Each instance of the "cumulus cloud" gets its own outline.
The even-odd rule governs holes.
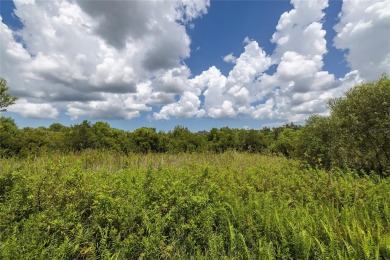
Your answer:
[[[360,81],[374,79],[384,72],[390,74],[390,42],[389,38],[390,4],[387,0],[364,1],[344,1],[338,24],[334,27],[337,34],[334,40],[335,47],[347,50],[346,59],[353,70],[338,80],[334,75],[323,69],[327,46],[323,24],[328,0],[301,1],[291,0],[293,8],[282,14],[271,40],[275,45],[274,53],[266,53],[255,40],[244,38],[244,51],[236,57],[231,53],[223,57],[223,61],[234,65],[226,76],[216,66],[212,66],[198,75],[193,75],[183,61],[190,56],[190,38],[186,30],[194,19],[206,14],[210,4],[210,0],[153,0],[149,1],[67,0],[44,1],[26,0],[17,0],[15,13],[25,25],[21,30],[13,31],[0,20],[1,38],[0,53],[1,76],[7,79],[12,93],[20,97],[18,103],[9,109],[26,117],[43,118],[56,118],[62,110],[73,119],[85,117],[100,119],[132,119],[140,116],[143,111],[158,120],[193,117],[228,118],[244,117],[258,119],[270,119],[274,122],[301,121],[313,113],[327,114],[327,100],[338,96]]]
[[[59,113],[58,109],[52,106],[51,104],[47,103],[35,103],[29,102],[25,99],[20,99],[12,106],[8,109],[8,111],[18,113],[22,115],[23,117],[28,118],[42,118],[40,119],[49,118],[55,118],[57,117]]]
[[[196,78],[203,91],[205,114],[212,118],[233,118],[239,115],[244,115],[254,118],[261,119],[265,118],[282,121],[300,121],[306,118],[310,113],[327,113],[326,101],[341,91],[336,91],[342,84],[331,74],[326,71],[322,71],[323,63],[323,58],[327,51],[326,46],[325,31],[322,27],[322,20],[324,16],[324,10],[328,5],[327,0],[319,0],[315,1],[292,1],[294,7],[291,11],[284,13],[281,17],[271,40],[276,46],[274,53],[270,55],[265,53],[256,41],[246,38],[244,51],[237,59],[231,54],[224,57],[225,62],[234,61],[235,65],[226,77],[217,68],[212,67]],[[265,73],[272,65],[276,65],[276,72],[272,74]]]
[[[330,98],[341,96],[344,91],[361,81],[358,71],[354,71],[346,75],[344,78],[336,79],[333,74],[323,70],[323,58],[327,51],[326,46],[325,31],[322,27],[322,20],[324,16],[324,10],[328,5],[327,1],[318,0],[320,1],[292,1],[294,9],[283,14],[280,19],[276,31],[273,36],[272,41],[276,43],[276,48],[272,58],[277,65],[275,74],[261,76],[257,84],[259,89],[263,89],[263,96],[258,104],[253,104],[252,116],[255,118],[268,118],[277,120],[297,122],[305,120],[309,115],[314,113],[321,114],[328,114],[327,103]]]
[[[367,80],[372,80],[377,78],[383,73],[390,74],[390,9],[390,1],[386,0],[381,0],[369,1],[360,0],[356,1],[344,1],[340,17],[340,21],[335,27],[337,34],[334,45],[338,48],[347,50],[347,61],[353,70],[358,70],[361,76]]]
[[[230,63],[235,64],[237,59],[233,54],[234,53],[231,53],[223,57],[223,61],[227,63]]]
[[[326,50],[325,32],[322,28],[321,20],[325,14],[323,11],[328,5],[328,0],[303,1],[295,0],[291,0],[295,8],[290,11],[282,14],[277,26],[276,31],[273,35],[271,41],[277,44],[274,56],[275,59],[280,59],[287,51],[304,54],[309,57],[314,57],[325,54]]]
[[[233,104],[232,102],[228,100],[224,100],[221,106],[215,107],[211,107],[208,112],[210,117],[215,118],[231,118],[236,116],[236,113],[234,109]]]
[[[191,106],[191,113],[186,113],[187,117],[193,114],[198,115],[206,115],[213,118],[223,118],[227,117],[232,118],[242,111],[246,111],[245,106],[251,101],[250,93],[248,89],[255,79],[263,73],[271,64],[271,60],[260,47],[256,41],[248,41],[246,46],[244,47],[244,51],[236,61],[235,65],[227,77],[221,74],[220,70],[213,66],[199,75],[187,81],[188,90],[192,95],[197,97],[196,105]],[[188,97],[184,94],[177,103],[164,106],[159,113],[154,113],[154,118],[159,119],[163,118],[167,119],[178,114],[177,110],[182,110],[189,111],[189,102],[186,101]],[[203,109],[199,109],[201,93],[204,99]],[[184,114],[180,113],[181,118]]]
[[[194,117],[200,117],[204,116],[205,112],[203,109],[199,109],[201,101],[199,100],[198,96],[193,93],[189,92],[184,92],[179,101],[174,103],[169,104],[163,107],[162,108],[159,113],[154,113],[154,119],[168,119],[171,117],[183,118]]]
[[[326,108],[325,102],[319,96],[321,91],[334,87],[334,76],[325,71],[321,71],[323,64],[323,57],[326,53],[326,47],[325,32],[322,28],[321,20],[324,16],[323,10],[329,4],[324,0],[316,1],[292,1],[294,9],[282,15],[271,41],[277,44],[273,55],[267,55],[256,41],[247,38],[243,41],[246,45],[244,52],[235,60],[235,65],[224,81],[220,80],[223,84],[208,86],[204,94],[205,98],[205,108],[209,116],[213,118],[230,117],[235,117],[240,114],[248,115],[254,118],[265,118],[289,120],[299,120],[314,112],[323,112]],[[273,63],[277,66],[275,74],[270,75],[264,73]],[[215,75],[218,79],[224,76]]]
[[[389,29],[384,24],[389,24],[389,1],[344,1],[339,23],[334,27],[338,33],[335,39],[335,45],[339,48],[344,48],[348,50],[348,60],[354,70],[337,80],[333,74],[323,70],[323,58],[327,51],[326,47],[325,32],[322,26],[322,20],[324,16],[324,10],[328,5],[327,1],[318,1],[292,1],[294,9],[282,15],[272,39],[277,45],[272,59],[278,62],[276,72],[272,75],[264,75],[259,82],[260,86],[266,85],[273,93],[268,100],[256,106],[253,113],[255,118],[262,118],[266,117],[283,119],[290,121],[301,121],[305,119],[311,114],[328,114],[327,103],[330,98],[339,97],[347,90],[364,79],[369,80],[377,78],[383,72],[389,72],[388,59],[390,52],[390,42],[387,36]],[[270,87],[269,80],[277,88]]]
[[[315,113],[324,113],[326,110],[326,101],[320,94],[332,88],[336,87],[334,76],[326,71],[322,71],[323,61],[323,57],[326,53],[326,49],[325,30],[323,30],[321,21],[325,14],[323,10],[328,6],[327,0],[318,0],[316,1],[292,1],[294,9],[283,14],[280,19],[272,38],[272,42],[276,43],[276,48],[272,58],[277,64],[276,72],[272,75],[265,75],[258,80],[258,88],[268,90],[262,98],[263,102],[254,106],[253,115],[256,118],[270,118],[294,122],[303,120],[308,114]]]
[[[226,77],[220,73],[220,71],[214,67],[211,67],[208,71],[204,72],[204,77],[210,79],[204,82],[206,90],[204,93],[205,102],[204,106],[209,116],[213,118],[234,117],[238,114],[248,111],[248,107],[253,98],[254,86],[253,86],[256,79],[266,70],[271,66],[271,59],[261,48],[256,41],[247,41],[243,53],[236,60],[236,64]],[[212,74],[212,79],[207,76]]]
[[[156,91],[160,91],[166,93],[181,93],[188,89],[188,78],[189,78],[191,74],[189,68],[185,66],[181,66],[166,71],[162,74],[157,77],[152,81],[153,89]]]
[[[137,117],[137,112],[130,116],[126,106],[120,107],[108,103],[116,101],[111,96],[120,95],[123,100],[131,93],[144,102],[143,106],[150,104],[164,104],[174,101],[174,94],[182,94],[187,87],[183,85],[190,75],[188,68],[182,65],[182,60],[190,56],[190,40],[185,27],[187,23],[206,13],[210,4],[208,0],[164,1],[67,1],[63,0],[51,1],[25,1],[17,0],[15,14],[23,21],[24,28],[14,32],[1,21],[1,76],[7,79],[12,92],[28,102],[39,103],[49,103],[61,110],[65,108],[74,119],[79,116],[127,118]],[[148,85],[148,97],[144,98],[144,93],[138,92],[141,84]],[[110,113],[102,111],[106,109],[113,109]]]
[[[323,58],[327,52],[325,34],[322,24],[325,15],[324,11],[328,6],[328,0],[318,0],[316,1],[291,1],[294,7],[291,11],[282,14],[271,40],[276,46],[274,53],[270,55],[266,54],[256,42],[247,38],[243,41],[246,45],[243,53],[235,61],[235,65],[227,77],[217,73],[217,68],[213,68],[207,73],[214,72],[213,77],[218,79],[219,84],[211,86],[206,82],[206,89],[204,93],[205,101],[204,107],[209,117],[216,118],[231,118],[242,114],[257,119],[271,119],[279,122],[288,121],[298,122],[304,120],[312,113],[327,114],[327,100],[339,96],[346,90],[361,80],[358,71],[354,71],[348,74],[344,78],[336,79],[333,74],[323,70]],[[276,71],[272,74],[264,73],[273,63],[276,67]],[[228,61],[232,59],[228,54],[224,59]]]

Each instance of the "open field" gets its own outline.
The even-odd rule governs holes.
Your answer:
[[[110,152],[87,151],[81,154],[43,156],[29,159],[0,159],[0,259],[7,259],[170,259],[390,259],[390,178],[382,179],[375,175],[362,177],[352,172],[334,170],[329,172],[319,169],[308,168],[298,162],[281,157],[229,152],[222,154],[148,154],[144,155],[132,154],[127,156]]]

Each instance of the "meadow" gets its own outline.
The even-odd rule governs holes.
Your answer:
[[[375,174],[363,175],[347,169],[332,169],[327,171],[283,157],[234,152],[230,151],[220,154],[211,153],[153,154],[131,154],[87,150],[81,153],[43,155],[20,159],[16,157],[0,158],[0,259],[390,259],[390,178],[382,178]]]

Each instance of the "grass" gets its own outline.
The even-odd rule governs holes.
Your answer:
[[[0,258],[5,259],[247,259],[390,259],[390,179],[382,179],[376,176],[360,176],[352,171],[335,170],[328,172],[303,166],[299,162],[279,157],[229,152],[224,154],[150,154],[144,155],[132,154],[127,156],[106,152],[87,151],[81,154],[51,155],[21,160],[13,158],[0,160]]]

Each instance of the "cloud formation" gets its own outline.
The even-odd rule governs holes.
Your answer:
[[[234,53],[231,53],[223,57],[223,59],[226,63],[230,63],[235,64],[237,59],[233,54]]]
[[[334,45],[338,48],[348,50],[347,60],[353,70],[358,70],[360,74],[364,79],[371,80],[377,79],[383,73],[390,74],[390,9],[390,1],[386,0],[380,0],[370,1],[359,0],[355,1],[344,1],[339,23],[335,27],[337,34]]]
[[[49,118],[53,119],[57,117],[59,113],[58,109],[52,106],[51,104],[47,103],[35,103],[29,102],[25,99],[20,99],[16,104],[12,106],[12,111],[21,114],[23,117],[28,118],[33,118],[42,119]]]
[[[68,1],[64,0],[54,1],[15,1],[16,8],[15,13],[23,22],[24,26],[21,30],[13,32],[2,22],[1,69],[2,76],[8,79],[13,92],[28,102],[34,97],[34,102],[50,103],[61,110],[65,109],[72,118],[87,116],[95,118],[132,118],[139,115],[139,111],[151,111],[147,104],[164,104],[173,100],[169,93],[183,93],[183,86],[177,74],[184,73],[185,78],[189,76],[188,68],[182,68],[182,60],[190,56],[190,40],[185,28],[186,23],[206,13],[209,5],[209,0],[177,1]],[[52,117],[49,112],[42,111],[42,117]],[[136,105],[129,110],[129,97]],[[10,111],[18,112],[17,108],[10,108]],[[147,87],[148,95],[143,92]],[[21,101],[19,106],[26,105]]]
[[[231,53],[221,58],[234,66],[226,76],[216,66],[212,66],[198,75],[192,75],[189,67],[182,62],[191,55],[190,45],[191,40],[186,30],[191,21],[207,14],[210,4],[209,0],[153,0],[149,1],[63,0],[49,1],[17,0],[15,14],[23,21],[24,28],[13,32],[1,19],[0,76],[6,78],[13,94],[20,97],[18,103],[8,109],[25,117],[40,118],[56,118],[62,110],[73,119],[86,117],[100,119],[133,119],[145,112],[156,120],[193,117],[270,119],[277,121],[301,121],[313,113],[327,114],[326,101],[339,95],[358,82],[377,78],[382,73],[390,73],[390,42],[389,37],[390,5],[388,0],[363,1],[344,1],[335,30],[337,34],[334,40],[335,47],[347,50],[347,59],[352,71],[339,80],[323,69],[324,57],[327,53],[326,32],[323,27],[328,0],[299,1],[291,0],[293,8],[282,14],[270,41],[275,44],[274,53],[268,53],[254,40],[244,39],[244,51],[236,57]]]

